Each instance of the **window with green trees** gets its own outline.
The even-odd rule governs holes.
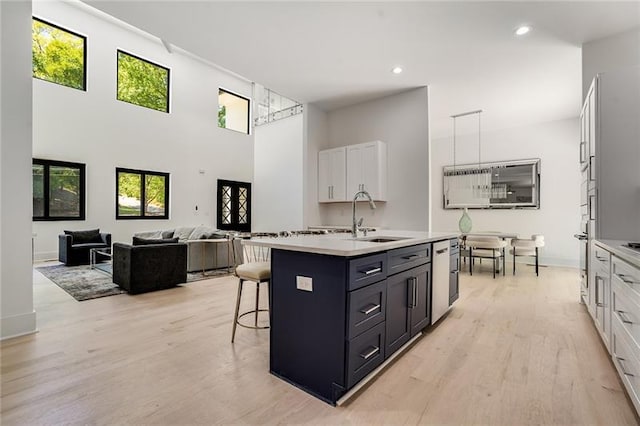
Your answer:
[[[218,127],[224,128],[248,134],[250,128],[249,124],[250,120],[249,107],[250,109],[250,100],[246,98],[223,89],[219,89],[218,108]]]
[[[39,159],[32,159],[32,178],[33,220],[37,221],[52,220],[85,220],[85,164]]]
[[[37,18],[32,18],[32,59],[33,77],[77,89],[86,90],[86,38],[80,35]]]
[[[169,174],[167,173],[119,168],[116,168],[116,219],[169,219],[169,213],[168,202],[169,200]]]
[[[117,99],[126,102],[156,110],[164,112],[169,112],[169,83],[170,73],[169,69],[122,51],[117,50]]]

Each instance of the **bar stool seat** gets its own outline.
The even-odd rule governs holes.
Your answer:
[[[239,265],[235,268],[235,274],[238,278],[238,287],[231,342],[233,343],[235,338],[236,329],[238,325],[246,328],[255,329],[268,329],[270,326],[258,326],[258,316],[259,312],[269,312],[269,309],[260,309],[259,304],[260,284],[264,282],[267,286],[267,293],[270,279],[270,262],[266,261],[260,261],[258,262],[250,262]],[[244,284],[247,282],[256,282],[256,288],[255,305],[254,309],[241,313],[239,312]],[[253,325],[244,324],[240,322],[240,318],[254,313],[254,318]]]

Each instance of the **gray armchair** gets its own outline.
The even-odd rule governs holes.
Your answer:
[[[59,235],[59,261],[68,266],[90,264],[90,249],[95,248],[107,248],[111,246],[111,233],[100,233],[98,229],[94,230],[80,231],[64,231],[64,234]]]
[[[187,243],[169,243],[138,245],[132,245],[121,243],[114,243],[112,260],[113,272],[113,282],[132,294],[136,294],[169,288],[181,283],[185,283],[187,279]]]

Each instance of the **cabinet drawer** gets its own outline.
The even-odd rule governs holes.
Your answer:
[[[631,290],[631,294],[640,298],[640,269],[615,256],[612,256],[612,275],[621,281]]]
[[[351,339],[357,336],[363,332],[385,320],[386,308],[386,279],[377,283],[356,290],[348,294],[348,321],[347,338]]]
[[[459,240],[456,238],[450,240],[450,252],[452,255],[456,253],[459,253]]]
[[[391,250],[388,252],[389,274],[390,275],[421,265],[429,262],[431,257],[431,244],[427,243],[418,245]]]
[[[387,275],[387,254],[385,253],[362,257],[349,260],[349,271],[348,290],[354,290],[376,282],[385,279]]]
[[[384,361],[385,329],[385,323],[382,322],[348,342],[347,349],[347,388],[350,388],[372,371]]]
[[[617,317],[613,320],[612,341],[612,356],[614,364],[627,390],[628,394],[637,410],[640,411],[640,361],[637,360],[636,355],[640,350],[637,346],[630,342]]]
[[[620,322],[621,326],[625,329],[634,341],[636,345],[640,346],[640,301],[633,294],[626,284],[616,276],[614,275],[611,281],[612,285],[612,319],[617,318]]]
[[[594,244],[592,248],[592,259],[594,263],[593,266],[599,266],[602,270],[607,271],[609,270],[609,265],[611,254],[607,251]]]
[[[452,272],[458,272],[459,270],[459,260],[460,258],[459,253],[452,253],[450,257],[450,262],[449,271]]]

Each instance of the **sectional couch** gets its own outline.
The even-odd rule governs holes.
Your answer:
[[[171,229],[143,232],[135,233],[134,237],[150,239],[157,239],[178,238],[179,242],[187,244],[187,272],[194,272],[203,271],[203,248],[204,250],[204,269],[207,270],[227,267],[242,263],[242,247],[239,240],[233,240],[232,253],[228,258],[228,244],[216,244],[215,249],[213,244],[204,244],[198,240],[207,239],[214,239],[227,238],[228,232],[204,226],[198,226],[196,227],[179,227]],[[230,266],[228,260],[230,256],[231,262]]]

